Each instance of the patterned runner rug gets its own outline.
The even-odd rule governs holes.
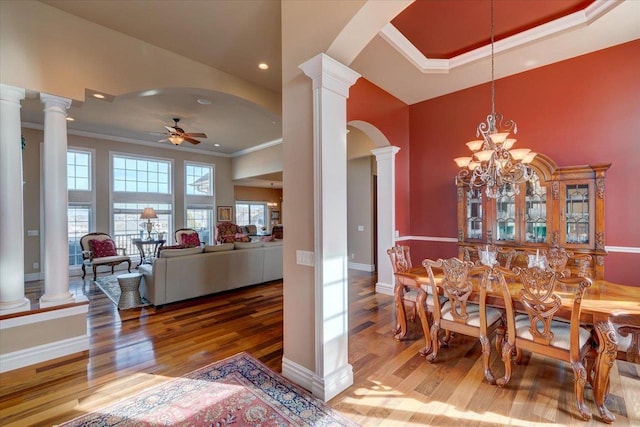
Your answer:
[[[117,280],[118,275],[111,275],[109,276],[98,277],[95,281],[96,286],[105,293],[110,300],[118,307],[119,299],[121,294],[121,290]],[[137,307],[142,307],[150,305],[150,302],[143,298],[142,297],[143,304],[136,306]]]
[[[356,424],[304,390],[272,370],[246,352],[242,352],[155,387],[150,388],[124,400],[60,425],[66,427],[81,426],[239,426],[358,426]]]

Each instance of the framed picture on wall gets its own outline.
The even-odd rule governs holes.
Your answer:
[[[233,219],[233,210],[231,206],[218,206],[217,209],[217,220],[220,222],[231,222]]]
[[[271,220],[278,220],[280,219],[280,215],[279,211],[271,211]]]

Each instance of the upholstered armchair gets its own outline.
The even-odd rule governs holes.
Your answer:
[[[283,239],[283,225],[274,225],[272,228],[272,235],[274,238],[275,239]]]
[[[217,239],[219,243],[224,243],[230,240],[232,243],[235,239],[235,236],[239,234],[243,234],[241,227],[231,222],[221,222],[216,225],[217,233]]]
[[[126,248],[117,248],[114,241],[109,234],[98,232],[93,232],[85,235],[81,237],[79,242],[82,250],[83,261],[82,268],[83,274],[82,278],[84,279],[86,275],[86,267],[91,266],[93,270],[94,280],[97,276],[97,266],[110,266],[112,275],[114,272],[114,267],[124,262],[128,262],[128,272],[130,272],[131,264],[130,257],[126,255]]]

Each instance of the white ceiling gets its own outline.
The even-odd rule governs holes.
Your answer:
[[[41,0],[46,4],[216,68],[274,91],[281,90],[280,0],[165,0],[161,1],[141,0],[113,1]],[[228,95],[190,88],[171,88],[153,96],[125,95],[108,102],[87,98],[83,105],[73,105],[68,113],[76,120],[68,124],[71,131],[106,134],[117,138],[155,143],[162,138],[148,132],[163,132],[163,125],[172,125],[171,117],[181,118],[180,126],[187,132],[204,132],[209,136],[196,148],[228,155],[281,138],[281,119],[258,106]],[[597,0],[572,16],[574,26],[567,26],[567,16],[546,26],[543,32],[533,29],[496,42],[496,78],[517,73],[624,42],[640,38],[640,0],[619,1]],[[350,66],[364,77],[406,103],[411,104],[489,81],[491,76],[489,45],[445,62],[446,73],[419,68],[431,62],[410,49],[412,44],[390,26],[371,41]],[[34,98],[26,101],[23,107],[24,121],[43,123],[42,105]],[[453,9],[447,17],[457,17],[455,8],[465,4],[461,0],[448,0]],[[271,66],[266,72],[259,70],[257,64],[264,61]],[[417,16],[415,20],[424,20],[425,31],[429,28],[428,17]],[[341,7],[340,2],[327,2],[326,8]],[[210,99],[211,105],[199,105],[198,99]],[[546,2],[550,0],[530,0],[525,3],[531,8],[531,2]]]

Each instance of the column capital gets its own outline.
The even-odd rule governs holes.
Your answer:
[[[0,100],[12,102],[17,103],[25,98],[25,89],[4,84],[0,84]]]
[[[377,161],[385,160],[394,157],[396,153],[400,151],[401,148],[396,146],[388,146],[386,147],[377,148],[370,151],[375,155]]]
[[[348,67],[325,54],[321,53],[303,63],[299,67],[306,75],[312,79],[314,89],[322,88],[331,90],[334,92],[347,98],[349,93],[349,89],[361,75]]]
[[[65,110],[69,108],[71,104],[71,100],[67,98],[57,96],[43,93],[41,93],[40,98],[42,103],[45,104],[45,108],[54,107],[59,107]]]

